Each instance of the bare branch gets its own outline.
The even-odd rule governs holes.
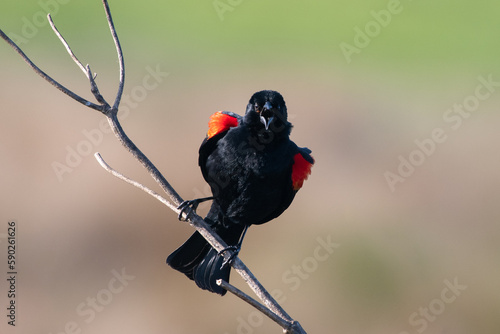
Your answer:
[[[48,21],[54,32],[60,40],[61,42],[64,46],[71,57],[74,61],[88,78],[90,79],[91,74],[90,76],[89,76],[86,69],[73,52],[64,38],[58,30],[55,25],[53,21],[50,12],[47,16]]]
[[[108,110],[110,107],[109,105],[102,95],[101,95],[99,90],[95,81],[95,76],[92,75],[92,72],[89,65],[87,64],[86,68],[87,76],[89,79],[91,87],[91,91],[96,99],[104,108],[104,110]]]
[[[226,281],[221,279],[217,280],[217,284],[254,307],[274,321],[284,329],[284,333],[289,334],[307,334],[303,329],[298,322],[290,318],[289,320],[279,316],[263,305]]]
[[[115,101],[113,105],[113,110],[118,110],[119,103],[120,103],[124,87],[125,71],[124,63],[123,54],[119,40],[116,32],[107,0],[102,0],[105,10],[106,16],[111,33],[113,38],[117,53],[119,64],[119,86]]]
[[[122,144],[146,169],[152,177],[167,194],[170,198],[171,202],[167,200],[152,190],[137,182],[126,177],[109,166],[97,152],[96,158],[103,168],[115,176],[139,188],[157,199],[178,214],[180,211],[178,207],[182,199],[156,167],[138,148],[125,133],[117,117],[118,108],[123,92],[125,73],[123,54],[113,22],[107,0],[102,0],[108,23],[116,48],[120,68],[119,85],[116,97],[112,108],[100,93],[89,66],[84,67],[76,57],[67,43],[56,28],[49,14],[48,18],[52,28],[63,44],[74,61],[86,75],[91,85],[91,91],[96,99],[101,105],[95,104],[77,95],[54,80],[37,67],[12,40],[0,30],[0,35],[23,59],[37,74],[67,95],[79,102],[91,108],[102,112],[107,118],[113,132]],[[249,297],[244,300],[256,307],[282,326],[286,333],[295,334],[306,334],[299,323],[293,320],[266,290],[241,260],[236,255],[232,262],[232,266],[262,301],[263,305]],[[227,250],[228,246],[209,226],[200,216],[193,212],[183,213],[183,218],[199,232],[216,251]],[[232,251],[223,252],[226,260],[234,256]],[[232,286],[227,283],[223,286],[229,290]]]
[[[106,115],[111,128],[113,132],[118,139],[133,156],[144,166],[151,176],[162,188],[169,196],[173,203],[177,206],[181,204],[183,200],[152,162],[142,152],[130,139],[126,134],[120,124],[116,113],[110,113]]]
[[[81,97],[65,87],[52,78],[48,75],[32,62],[29,58],[0,28],[0,37],[8,43],[23,59],[38,75],[62,92],[78,102],[90,108],[103,112],[103,107],[93,103]]]
[[[249,286],[252,290],[263,302],[270,310],[288,322],[292,322],[293,320],[279,304],[269,293],[262,285],[249,269],[239,258],[240,257],[235,257],[232,263],[232,266]]]
[[[291,324],[291,322],[287,321],[270,310],[265,306],[260,303],[229,283],[219,278],[216,283],[223,288],[254,307],[261,312],[277,323],[283,328],[288,328]]]
[[[289,316],[266,290],[243,262],[237,256],[233,258],[232,265],[235,270],[241,275],[244,280],[256,294],[266,304],[267,308],[261,304],[258,304],[267,310],[266,315],[279,324],[284,328],[290,327],[294,320]],[[227,250],[228,246],[218,235],[214,233],[201,217],[193,213],[186,213],[185,216],[186,221],[198,230],[212,246],[219,252],[226,248],[224,255],[227,260],[233,256],[233,251]],[[139,183],[126,177],[109,166],[102,158],[98,152],[94,155],[102,167],[116,177],[120,178],[126,182],[135,186],[154,197],[178,214],[180,211],[178,208],[155,192]],[[282,319],[282,322],[275,321],[276,318]],[[245,300],[255,307],[254,303]]]
[[[306,334],[305,330],[302,327],[298,321],[293,320],[291,324],[288,328],[284,329],[284,333],[287,334]]]
[[[100,92],[95,81],[95,76],[93,76],[89,65],[85,67],[83,65],[78,59],[67,42],[59,31],[56,27],[54,23],[50,14],[48,14],[47,17],[50,24],[54,32],[62,43],[73,60],[85,74],[89,80],[91,87],[91,91],[96,99],[102,106],[102,110],[106,111],[109,110],[110,106],[100,93]]]
[[[114,176],[140,189],[152,196],[168,207],[174,211],[178,208],[175,206],[156,192],[143,185],[142,184],[127,177],[115,170],[106,163],[97,151],[94,155],[96,159],[103,168]]]

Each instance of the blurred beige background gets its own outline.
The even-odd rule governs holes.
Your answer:
[[[110,3],[125,55],[127,75],[121,114],[124,129],[186,199],[208,195],[197,164],[197,151],[205,133],[209,116],[220,109],[243,113],[250,94],[262,89],[276,89],[284,95],[294,128],[291,139],[312,149],[316,162],[312,174],[287,212],[271,223],[250,229],[240,256],[267,288],[277,293],[285,309],[310,333],[425,334],[491,334],[500,332],[499,206],[498,201],[500,70],[498,1],[425,1],[319,1],[312,4],[301,1],[206,1],[191,2],[115,1]],[[97,150],[115,169],[154,188],[154,182],[101,124],[103,116],[69,99],[34,74],[3,40],[0,44],[0,203],[1,333],[9,333],[279,333],[281,329],[229,294],[222,298],[202,290],[165,264],[165,257],[193,232],[155,199],[105,173],[92,156]],[[19,41],[27,55],[58,81],[89,99],[88,83],[43,20],[48,10],[82,62],[90,64],[105,97],[112,102],[117,86],[117,63],[100,1],[3,1],[0,7],[0,28]],[[16,328],[7,325],[7,221],[17,222],[17,309]],[[239,276],[233,273],[231,283],[244,288]]]

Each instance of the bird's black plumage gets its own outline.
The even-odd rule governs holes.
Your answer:
[[[289,139],[292,126],[287,120],[287,109],[283,97],[276,91],[265,90],[256,93],[250,98],[244,117],[228,112],[219,112],[211,116],[208,133],[199,150],[199,164],[204,178],[211,187],[214,199],[206,220],[228,245],[236,245],[246,226],[265,223],[279,216],[291,203],[297,191],[310,173],[310,169],[314,161],[307,148],[300,148]],[[215,251],[197,231],[185,243],[167,258],[167,263],[173,268],[182,272],[195,281],[199,287],[222,295],[226,292],[214,282],[218,279],[229,280],[230,266],[222,266],[224,258]]]

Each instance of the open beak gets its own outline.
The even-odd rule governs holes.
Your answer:
[[[266,102],[263,107],[261,112],[260,113],[260,120],[264,125],[266,130],[267,130],[274,119],[274,113],[272,110],[273,107],[272,106],[270,102]]]

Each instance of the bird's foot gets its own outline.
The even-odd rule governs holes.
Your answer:
[[[202,198],[184,201],[176,208],[180,210],[178,215],[178,219],[181,221],[186,220],[182,218],[185,213],[186,214],[186,218],[193,213],[195,213],[197,208],[200,203],[213,199],[213,197],[205,197],[207,198]]]
[[[242,243],[248,229],[249,225],[246,225],[243,230],[242,234],[240,237],[239,242],[235,245],[229,246],[225,248],[218,253],[218,255],[223,255],[223,253],[227,251],[231,251],[233,252],[228,259],[225,259],[222,264],[220,269],[222,269],[229,265],[231,265],[233,261],[238,255],[241,249]]]
[[[233,260],[237,257],[241,248],[241,244],[238,243],[237,245],[229,246],[221,250],[218,254],[218,255],[222,255],[226,252],[228,251],[232,251],[232,253],[229,258],[224,260],[220,268],[221,269],[223,269],[228,266],[232,264]]]

